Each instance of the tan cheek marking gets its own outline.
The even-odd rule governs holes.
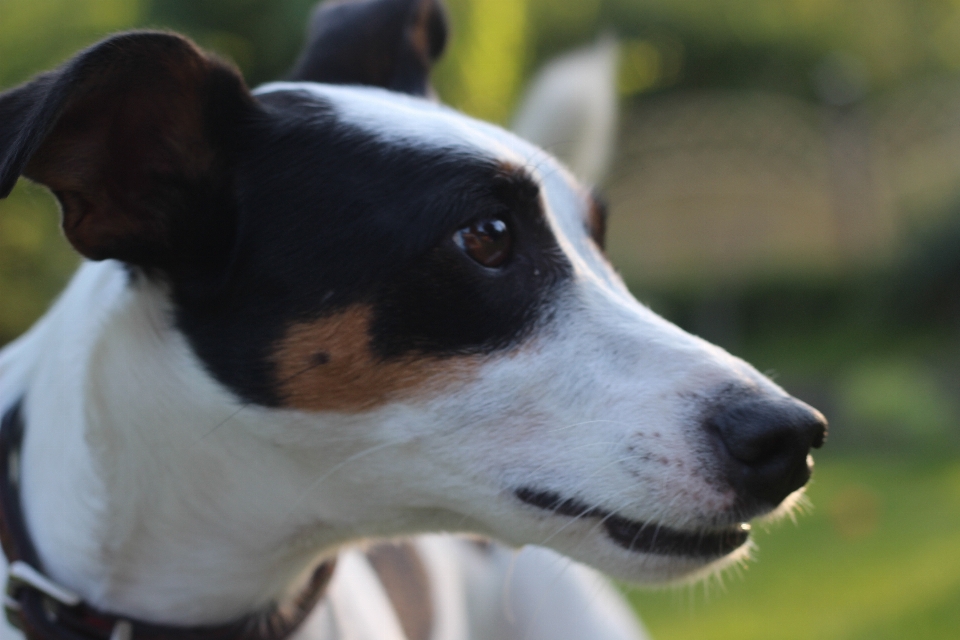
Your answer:
[[[315,411],[354,411],[371,409],[395,400],[427,396],[441,391],[447,384],[468,380],[479,364],[480,355],[439,358],[416,354],[385,361],[371,351],[369,331],[371,310],[364,306],[354,306],[339,314],[314,321],[295,324],[290,327],[275,353],[276,377],[283,405],[293,408]]]

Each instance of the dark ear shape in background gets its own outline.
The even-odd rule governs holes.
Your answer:
[[[374,86],[425,97],[432,93],[429,83],[430,68],[443,52],[447,38],[447,19],[441,0],[334,0],[319,4],[312,17],[306,46],[290,75],[290,80]]]
[[[208,56],[183,37],[160,32],[130,32],[112,37],[84,51],[60,68],[0,95],[0,197],[6,197],[21,174],[50,188],[61,203],[64,234],[78,251],[90,259],[113,258],[144,266],[165,267],[209,243],[215,225],[229,224],[225,208],[220,201],[230,162],[231,144],[238,126],[257,106],[236,69]]]

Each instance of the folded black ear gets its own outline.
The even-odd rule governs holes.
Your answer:
[[[132,32],[112,37],[82,52],[59,69],[40,76],[22,86],[0,94],[0,197],[7,197],[20,174],[50,187],[61,203],[63,228],[68,239],[80,253],[92,259],[114,258],[146,266],[163,266],[193,245],[205,243],[212,226],[223,223],[223,207],[218,203],[235,127],[257,106],[236,70],[202,52],[182,36],[156,32]]]
[[[443,52],[447,38],[447,19],[441,0],[335,0],[319,4],[311,20],[307,45],[290,76],[291,80],[344,84],[370,85],[421,96],[431,93],[429,82],[430,68]]]

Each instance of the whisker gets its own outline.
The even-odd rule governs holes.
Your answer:
[[[558,528],[555,531],[538,543],[541,546],[547,546],[548,542],[561,533],[570,526],[582,518],[595,511],[595,507],[585,507],[580,513]]]
[[[595,507],[590,507],[579,514],[561,526],[540,543],[543,547],[550,540],[568,527],[581,519],[591,512],[595,510]],[[599,519],[597,524],[590,528],[587,533],[592,534],[596,532],[598,528],[603,526],[610,518],[617,514],[611,511],[607,513]],[[619,498],[627,493],[630,489],[625,489],[617,493],[616,497]],[[578,547],[590,536],[584,536],[577,546]]]

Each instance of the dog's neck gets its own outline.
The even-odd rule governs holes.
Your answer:
[[[160,286],[149,284],[132,285],[118,264],[86,264],[57,305],[30,333],[3,353],[0,363],[0,400],[8,407],[14,393],[24,397],[26,433],[22,454],[22,490],[26,522],[48,574],[98,607],[149,621],[177,624],[213,624],[231,621],[298,590],[323,551],[329,552],[343,537],[335,526],[317,521],[325,514],[323,500],[348,500],[328,486],[321,493],[313,486],[328,454],[311,434],[317,424],[297,426],[294,414],[280,427],[274,410],[268,428],[261,410],[244,407],[206,374],[178,332],[171,327],[170,312]],[[299,457],[290,455],[289,439],[301,436]]]

